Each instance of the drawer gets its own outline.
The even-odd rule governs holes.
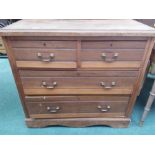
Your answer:
[[[136,78],[137,77],[38,77],[34,78],[30,77],[21,77],[23,85],[24,88],[41,89],[61,89],[70,88],[68,89],[76,88],[80,88],[85,89],[89,88],[100,89],[100,88],[105,89],[126,88],[132,88],[135,82]]]
[[[26,103],[30,117],[33,118],[70,118],[79,117],[77,118],[84,117],[124,117],[128,103],[128,96],[124,97],[124,100],[121,98],[113,96],[112,98],[113,98],[111,101],[109,97],[101,97],[97,99],[99,100],[94,100],[98,97],[92,97],[90,100],[89,96],[87,101],[86,97],[87,98],[85,95],[83,98],[85,100],[80,100],[73,97],[71,101],[69,96],[65,100],[61,101],[60,99],[58,100],[55,99],[50,101],[50,98],[46,99],[42,101],[36,100],[33,97],[33,100],[29,99],[27,99]],[[104,100],[100,100],[100,99],[102,99]],[[115,97],[115,102],[114,100]]]
[[[143,59],[144,51],[146,45],[146,41],[130,41],[126,40],[126,41],[119,40],[117,41],[82,41],[81,46],[81,51],[80,55],[81,61],[81,68],[83,68],[90,69],[88,68],[94,69],[92,68],[101,69],[127,69],[131,70],[134,69],[138,69],[140,68],[142,59]]]
[[[53,69],[74,69],[77,67],[76,62],[76,41],[19,41],[15,40],[17,41],[10,41],[15,58],[17,67],[20,68],[27,69],[31,68],[38,69],[42,69],[46,68]]]
[[[22,77],[22,82],[25,94],[30,95],[39,95],[43,94],[48,95],[70,95],[68,94],[75,95],[85,95],[90,94],[94,95],[101,94],[131,94],[132,92],[136,77],[38,77],[34,78],[30,77]]]

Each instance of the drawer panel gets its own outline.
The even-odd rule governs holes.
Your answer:
[[[98,89],[102,88],[103,89],[128,88],[132,88],[135,82],[136,78],[137,77],[52,77],[54,78],[48,77],[40,77],[36,78],[28,77],[21,77],[23,85],[24,88],[39,89],[62,89],[67,88],[71,89],[78,88],[84,89],[93,88]]]
[[[146,45],[146,41],[131,41],[133,40],[129,41],[131,40],[127,41],[121,41],[117,40],[119,41],[82,41],[81,44],[81,48],[84,49],[144,49]]]
[[[64,50],[66,49],[46,49],[34,48],[36,49],[30,48],[14,48],[13,50],[15,58],[18,61],[46,61],[50,60],[52,62],[50,63],[57,61],[76,61],[76,50],[72,49]]]
[[[12,47],[17,48],[31,48],[29,47],[36,48],[45,48],[60,49],[76,49],[76,41],[19,41],[15,40],[17,41],[10,41],[12,46]]]
[[[21,77],[78,77],[76,76],[81,77],[81,76],[96,77],[129,77],[127,76],[133,77],[137,77],[139,72],[137,71],[126,71],[128,70],[120,71],[107,70],[101,71],[102,70],[98,71],[94,70],[88,71],[90,70],[80,71],[81,70],[77,71],[43,71],[27,70],[19,70],[19,73]]]
[[[90,49],[86,50],[82,50],[80,55],[81,55],[80,59],[82,60],[80,61],[99,61],[106,62],[123,61],[141,61],[143,57],[144,51],[144,49],[118,49],[120,50],[116,49],[109,49],[101,50],[103,49],[99,50],[97,49],[91,50],[93,49]]]
[[[105,98],[104,100],[100,101],[96,100],[98,101],[91,100],[91,101],[86,100],[78,101],[80,100],[70,101],[72,100],[58,101],[54,100],[50,101],[30,101],[30,100],[26,102],[26,104],[28,108],[29,114],[31,118],[60,118],[79,117],[122,117],[126,114],[125,113],[128,103],[128,101],[124,100],[116,100],[114,101],[107,98],[108,99]]]

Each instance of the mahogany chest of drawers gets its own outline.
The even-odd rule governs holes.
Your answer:
[[[133,20],[21,20],[2,29],[0,33],[4,42],[19,93],[22,103],[26,118],[26,123],[28,127],[43,127],[51,125],[59,125],[79,127],[95,125],[105,125],[115,127],[127,127],[130,121],[130,117],[136,98],[140,91],[149,59],[154,43],[154,39],[155,33],[154,29],[150,27]]]

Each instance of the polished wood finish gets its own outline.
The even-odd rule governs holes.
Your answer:
[[[95,125],[106,125],[114,127],[127,127],[130,122],[130,116],[137,96],[140,90],[153,45],[155,41],[154,39],[155,33],[154,29],[132,20],[22,20],[1,30],[0,33],[6,46],[10,62],[22,102],[26,116],[26,122],[29,127],[43,127],[51,125],[59,125],[79,127]]]

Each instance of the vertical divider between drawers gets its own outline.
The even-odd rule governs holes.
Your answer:
[[[77,40],[77,46],[76,55],[77,67],[78,69],[81,68],[81,62],[80,58],[81,52],[81,40]]]

